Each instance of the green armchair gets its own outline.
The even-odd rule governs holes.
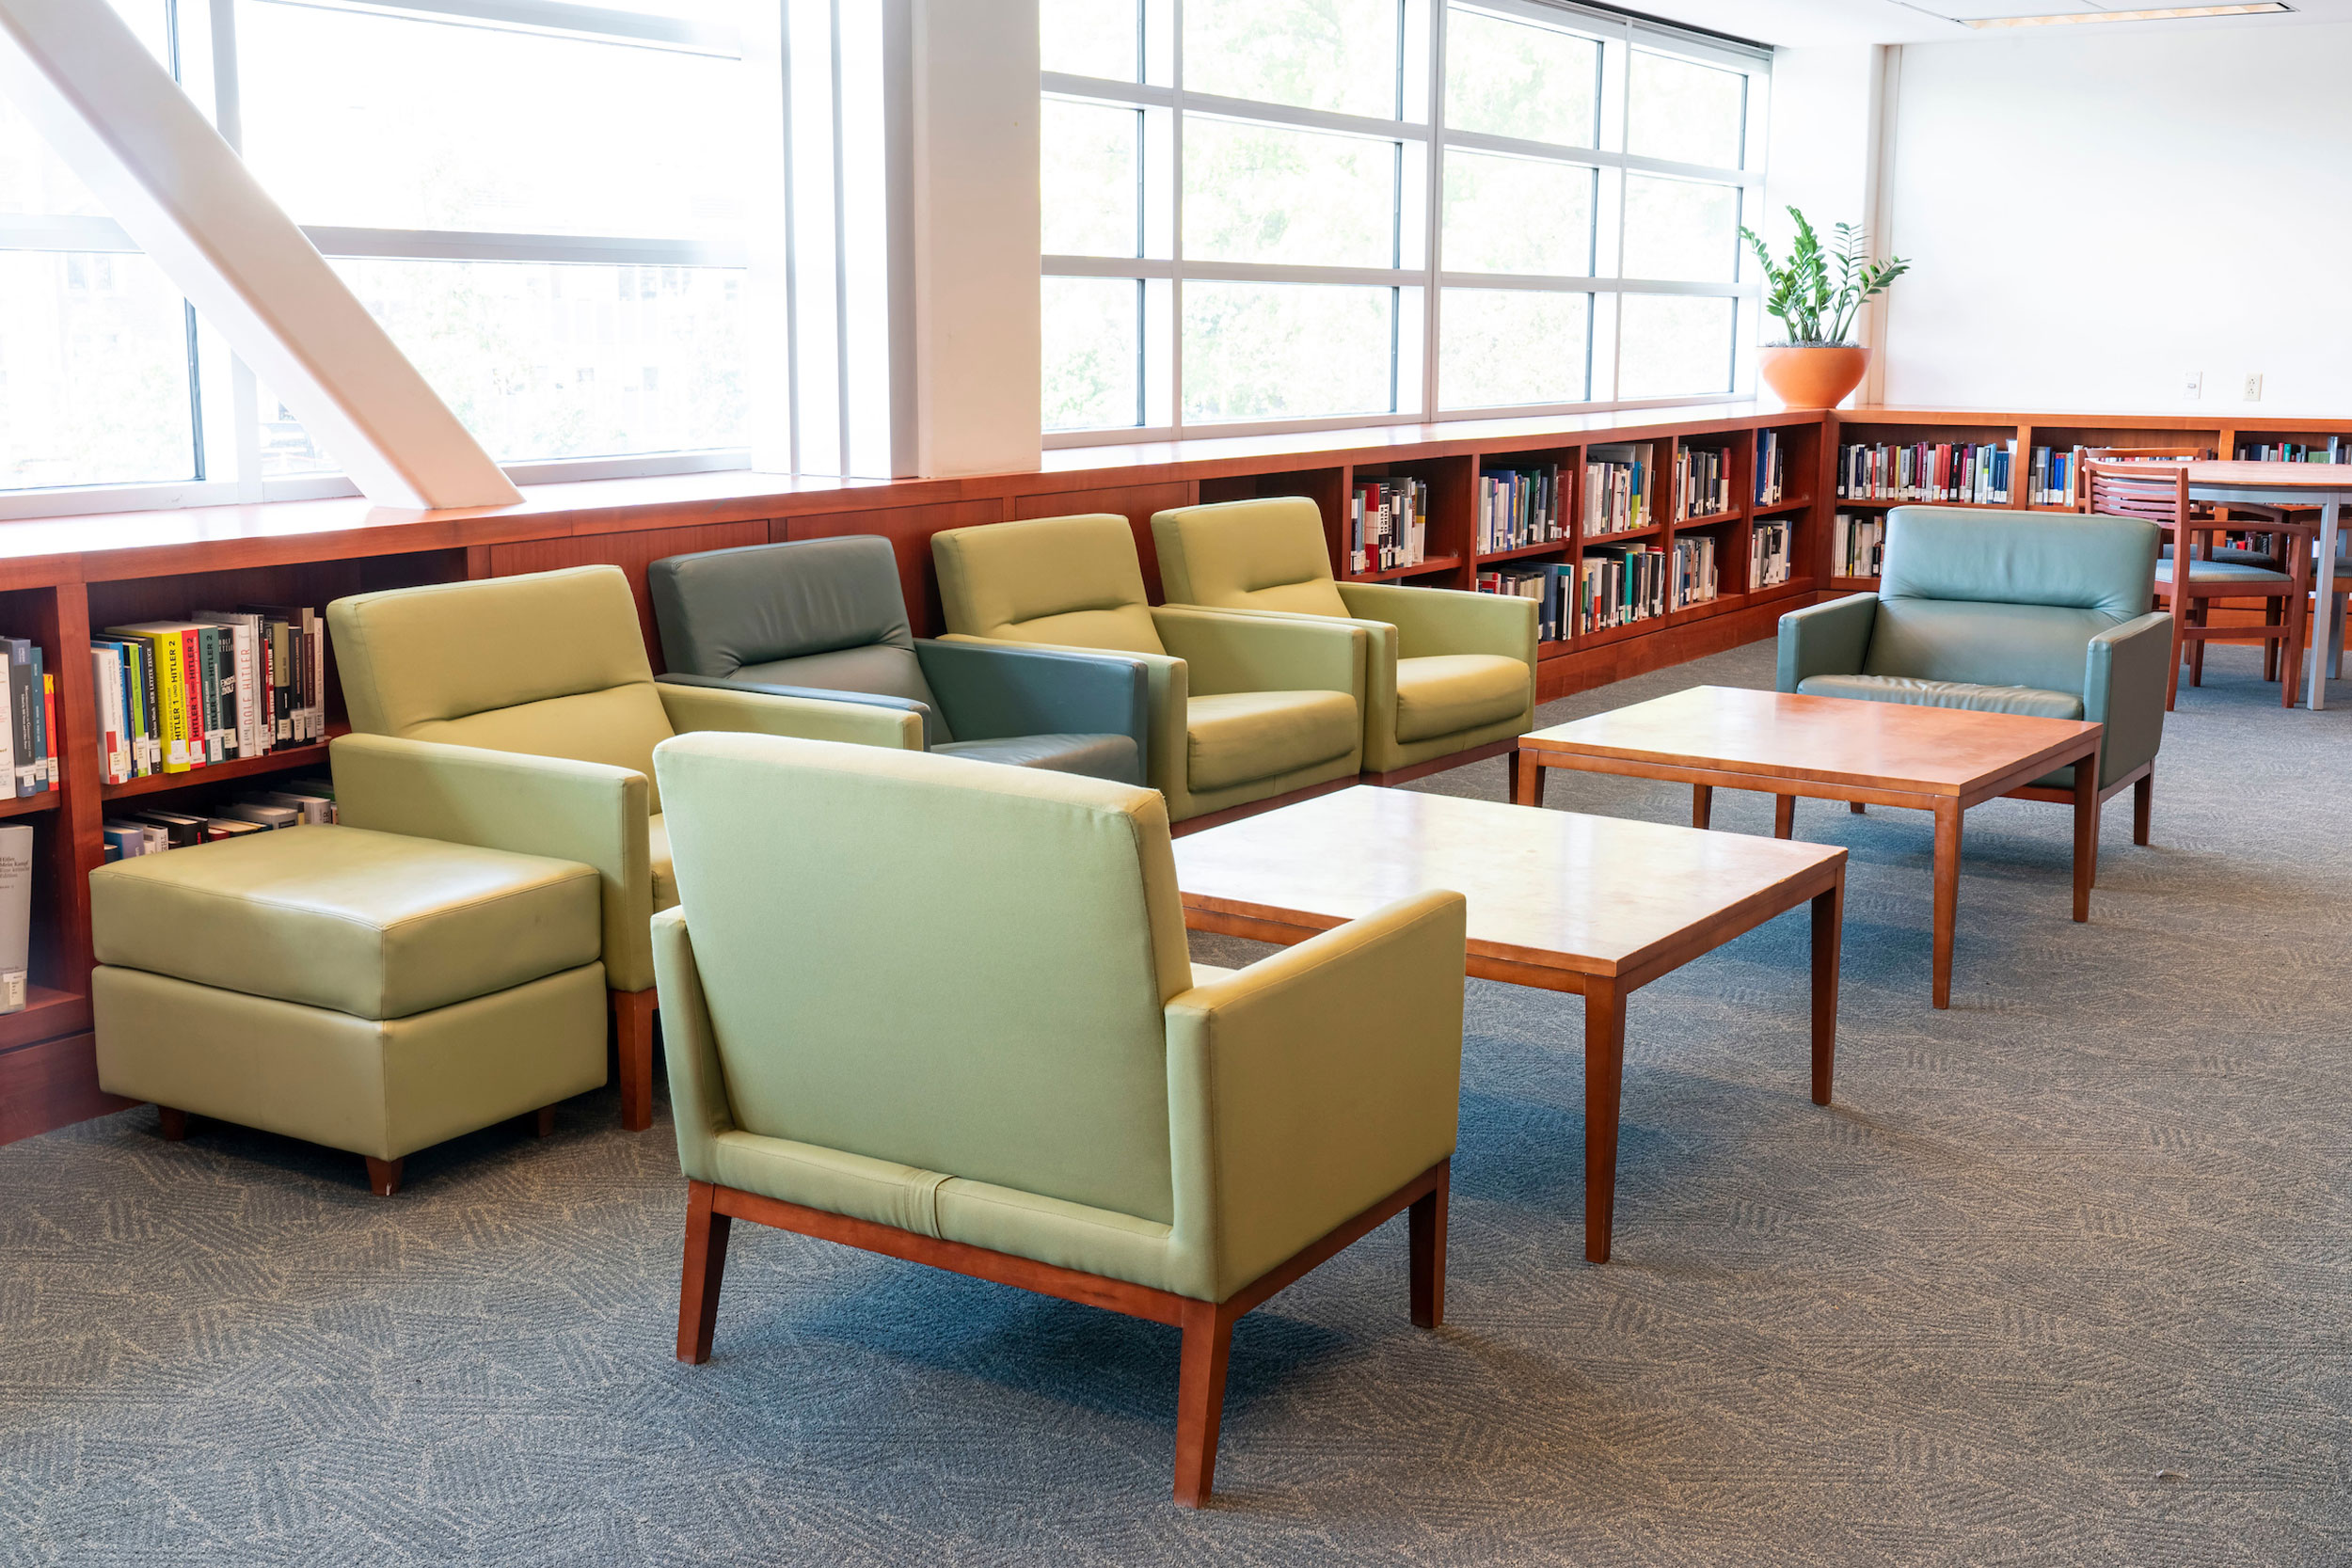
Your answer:
[[[1906,506],[1890,512],[1879,592],[1845,597],[1786,614],[1779,623],[1777,687],[1780,691],[2090,721],[2106,726],[2100,755],[2100,800],[2130,784],[2135,788],[2134,842],[2149,843],[2153,761],[2160,746],[2172,647],[2170,617],[2150,611],[2160,532],[2140,519]],[[2030,799],[2073,801],[2074,768],[2068,766],[2013,793]]]
[[[1351,622],[1255,615],[1148,603],[1134,536],[1124,517],[1092,515],[987,525],[942,531],[931,540],[949,638],[1115,651],[1138,657],[1146,667],[1150,730],[1146,781],[1165,796],[1170,821],[1204,827],[1213,815],[1299,798],[1353,781],[1362,759],[1366,632]]]
[[[710,1356],[730,1221],[739,1217],[1182,1327],[1175,1497],[1196,1506],[1211,1492],[1230,1335],[1244,1313],[1389,1217],[1409,1208],[1412,1318],[1429,1327],[1441,1319],[1447,1177],[1456,1134],[1465,947],[1464,900],[1447,892],[1406,899],[1237,972],[1190,964],[1164,801],[1153,791],[1075,775],[764,736],[692,735],[655,749],[682,901],[652,921],[681,1167],[690,1184],[676,1355],[692,1364]]]
[[[341,824],[583,863],[597,868],[602,883],[602,955],[618,1039],[624,1125],[634,1132],[650,1126],[655,983],[648,924],[653,911],[677,902],[659,790],[651,779],[653,747],[678,732],[708,729],[758,731],[910,749],[922,747],[920,714],[848,704],[655,682],[627,576],[611,565],[358,594],[329,604],[327,619],[354,733],[330,743]]]
[[[1168,602],[1241,612],[1352,621],[1368,634],[1363,770],[1376,783],[1394,783],[1513,750],[1518,736],[1534,727],[1537,605],[1527,598],[1383,583],[1335,581],[1319,509],[1310,499],[1274,498],[1184,507],[1154,514],[1152,527],[1163,585]]]

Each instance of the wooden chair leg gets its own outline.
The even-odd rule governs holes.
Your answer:
[[[2280,680],[2280,654],[2283,632],[2265,635],[2264,639],[2264,680],[2267,682]],[[2264,600],[2264,624],[2266,628],[2282,627],[2283,600],[2274,597]]]
[[[183,1110],[172,1107],[158,1105],[160,1136],[168,1141],[183,1141],[187,1135],[187,1113]]]
[[[1212,1492],[1234,1314],[1225,1303],[1187,1302],[1184,1308],[1178,1397],[1178,1421],[1174,1467],[1174,1499],[1179,1505],[1194,1509],[1205,1505]]]
[[[686,1227],[676,1350],[677,1360],[697,1366],[710,1358],[731,1219],[713,1208],[714,1189],[710,1183],[691,1180]]]
[[[2185,651],[2185,624],[2181,602],[2176,598],[2169,608],[2172,609],[2171,625],[2171,656],[2167,685],[2166,711],[2175,710],[2181,668]]]
[[[535,1137],[544,1139],[553,1133],[555,1122],[555,1106],[551,1104],[539,1108],[534,1115],[533,1133]]]
[[[2140,777],[2134,784],[2133,842],[2137,846],[2146,847],[2150,842],[2153,787],[2153,769]]]
[[[364,1157],[371,1189],[378,1196],[389,1197],[397,1194],[401,1181],[404,1163],[403,1159],[381,1160],[372,1157]]]
[[[2190,641],[2190,674],[2192,687],[2201,688],[2201,673],[2206,639],[2199,636]],[[2190,604],[2191,625],[2201,631],[2209,626],[2210,604],[2207,600],[2192,598]]]
[[[1408,1243],[1412,1322],[1422,1328],[1436,1328],[1443,1321],[1447,1216],[1450,1189],[1450,1163],[1440,1167],[1435,1188],[1408,1207]]]
[[[651,988],[638,992],[613,991],[610,993],[612,1016],[617,1049],[623,1127],[628,1131],[644,1131],[650,1127],[652,1118],[652,1058],[658,993]]]
[[[2293,584],[2289,596],[2278,602],[2284,624],[2283,666],[2280,678],[2282,706],[2294,707],[2301,689],[2305,650],[2309,646],[2310,616],[2309,551],[2299,553],[2292,575]]]
[[[1859,800],[1849,801],[1851,815],[1866,815],[1866,803]]]

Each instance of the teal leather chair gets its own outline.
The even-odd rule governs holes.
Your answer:
[[[691,1364],[709,1358],[730,1221],[741,1218],[1183,1327],[1174,1495],[1196,1506],[1211,1492],[1228,1348],[1235,1319],[1358,1237],[1409,1208],[1412,1318],[1426,1327],[1440,1321],[1449,1161],[1455,1145],[1465,956],[1463,899],[1446,892],[1404,900],[1237,972],[1190,963],[1164,800],[1149,788],[924,753],[764,736],[696,734],[654,748],[681,902],[652,920],[681,1166],[690,1185],[676,1354]]]
[[[1880,589],[1793,611],[1779,621],[1777,688],[1780,691],[2096,721],[2106,726],[2100,756],[2099,798],[2104,801],[2128,784],[2135,789],[2134,842],[2149,843],[2153,761],[2160,746],[2171,655],[2171,617],[2151,612],[2159,535],[2154,525],[2130,518],[1906,506],[1890,511]],[[2072,803],[2074,769],[2068,766],[2012,794]]]

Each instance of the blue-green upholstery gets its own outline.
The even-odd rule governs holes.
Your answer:
[[[749,546],[666,558],[649,565],[646,578],[671,684],[715,686],[854,703],[921,715],[926,748],[972,759],[1073,772],[1130,784],[1143,782],[1149,725],[1144,665],[1119,655],[951,645],[913,637],[891,546],[880,536],[850,536]]]
[[[1780,621],[1777,686],[1781,691],[2093,721],[2105,724],[2100,783],[2106,787],[2153,760],[2160,744],[2171,637],[2170,617],[2151,611],[2160,531],[2135,518],[1906,506],[1890,512],[1880,590],[1793,611]],[[2071,766],[2037,783],[2071,788]]]

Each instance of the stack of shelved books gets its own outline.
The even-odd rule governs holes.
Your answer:
[[[1721,448],[1683,447],[1677,451],[1675,461],[1675,490],[1677,520],[1712,515],[1732,510],[1729,451]]]
[[[108,862],[257,832],[311,823],[331,823],[338,820],[331,781],[323,779],[295,780],[281,789],[253,793],[219,806],[206,815],[167,810],[145,810],[102,822],[105,857]]]
[[[1538,605],[1538,641],[1558,641],[1565,637],[1565,600],[1574,567],[1568,562],[1547,562],[1537,566],[1496,569],[1478,573],[1474,585],[1477,591],[1518,596],[1535,600]]]
[[[2343,447],[2343,436],[2329,436],[2323,447],[2292,442],[2270,444],[2239,443],[2237,450],[2238,459],[2249,461],[2280,461],[2335,464],[2352,461],[2352,451]]]
[[[1700,534],[1675,540],[1672,598],[1673,608],[1681,609],[1714,600],[1719,594],[1716,563],[1716,542],[1711,535]]]
[[[1776,505],[1786,498],[1785,476],[1786,443],[1779,432],[1766,430],[1758,433],[1756,477],[1756,504],[1760,507]]]
[[[1833,531],[1831,574],[1837,578],[1874,578],[1880,575],[1885,527],[1883,518],[1869,518],[1840,513],[1836,515]]]
[[[1624,546],[1613,551],[1590,554],[1581,562],[1579,613],[1580,628],[1588,632],[1624,625],[1663,614],[1667,581],[1666,553],[1656,546]]]
[[[1597,445],[1587,450],[1584,476],[1583,535],[1589,539],[1646,528],[1654,519],[1655,451],[1650,443]]]
[[[44,650],[26,639],[0,638],[0,654],[6,657],[6,679],[0,682],[0,796],[30,797],[59,788],[59,770],[56,759],[56,676],[44,669]]]
[[[2075,476],[2075,449],[2058,449],[2037,447],[2032,450],[2028,475],[2027,493],[2029,504],[2042,506],[2069,506],[2074,503],[2073,492]]]
[[[1759,519],[1754,526],[1751,535],[1751,567],[1749,578],[1752,589],[1758,590],[1786,583],[1789,580],[1790,560],[1790,525],[1785,520]]]
[[[1426,559],[1426,513],[1428,490],[1425,482],[1408,477],[1359,480],[1354,487],[1349,516],[1349,544],[1351,570],[1358,574],[1418,565]]]
[[[235,611],[200,611],[187,621],[141,623],[107,628],[91,641],[103,783],[118,784],[160,772],[184,772],[324,738],[326,730],[326,636],[316,610],[283,607],[250,607]]]
[[[1839,499],[1910,501],[1953,501],[1983,505],[2009,504],[2015,441],[2001,444],[1920,443],[1906,445],[1845,445],[1839,449],[1836,493]]]
[[[1565,522],[1561,511],[1560,469],[1554,468],[1486,469],[1479,480],[1478,552],[1494,554],[1556,541],[1564,538]]]

